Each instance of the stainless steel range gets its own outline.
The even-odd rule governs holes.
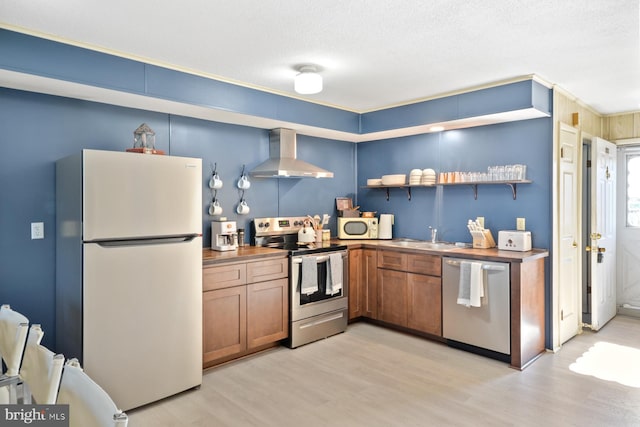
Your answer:
[[[294,348],[345,331],[347,326],[348,316],[348,257],[347,246],[327,242],[319,243],[298,243],[298,232],[303,226],[305,217],[281,217],[277,218],[255,218],[252,223],[251,232],[251,245],[284,249],[289,251],[289,283],[290,325],[287,346]]]

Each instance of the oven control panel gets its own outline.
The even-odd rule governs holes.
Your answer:
[[[299,229],[303,227],[304,221],[307,217],[273,217],[271,218],[254,218],[253,223],[255,230],[256,236],[274,235],[283,234],[290,234],[297,233]]]

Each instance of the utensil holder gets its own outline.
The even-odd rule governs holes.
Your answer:
[[[489,229],[485,229],[482,231],[474,232],[472,233],[473,239],[473,248],[491,248],[496,247],[495,241]]]

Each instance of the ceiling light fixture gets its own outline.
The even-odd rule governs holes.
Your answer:
[[[321,92],[323,88],[323,80],[321,75],[317,73],[316,67],[311,65],[304,65],[299,68],[299,72],[296,76],[294,82],[294,88],[297,93],[302,94],[315,94]]]

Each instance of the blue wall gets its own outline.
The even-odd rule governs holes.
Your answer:
[[[525,217],[528,230],[532,232],[534,247],[549,248],[551,239],[551,184],[552,120],[548,118],[537,119],[406,137],[358,144],[358,203],[363,210],[395,214],[394,237],[406,237],[424,239],[431,237],[427,226],[438,228],[440,240],[471,242],[471,237],[466,227],[468,219],[485,216],[485,226],[491,229],[496,240],[498,230],[515,229],[516,217]],[[384,190],[363,188],[368,178],[378,178],[383,175],[402,173],[409,175],[411,169],[431,168],[437,171],[486,171],[489,165],[527,164],[527,177],[534,183],[517,185],[517,199],[513,200],[510,188],[505,185],[478,185],[478,197],[475,201],[471,186],[453,186],[426,188],[412,188],[412,197],[409,202],[405,189],[391,189],[389,202]]]
[[[303,136],[298,137],[298,157],[334,172],[334,179],[252,179],[252,184],[245,197],[251,208],[250,215],[238,216],[234,211],[240,195],[235,184],[244,163],[249,170],[268,158],[268,130],[218,123],[71,99],[0,88],[0,194],[2,198],[0,205],[0,303],[9,303],[35,323],[41,323],[45,332],[44,344],[54,349],[55,285],[55,161],[85,148],[122,151],[132,146],[133,131],[144,121],[156,132],[156,147],[173,155],[203,158],[203,220],[204,246],[210,246],[210,218],[207,212],[211,194],[207,184],[211,172],[209,164],[216,162],[224,185],[218,194],[227,217],[248,229],[250,218],[258,216],[317,214],[329,213],[333,216],[332,228],[335,232],[335,197],[355,193],[355,145],[351,143]],[[45,240],[30,240],[30,222],[45,222]]]

